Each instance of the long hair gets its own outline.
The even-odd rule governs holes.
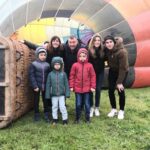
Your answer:
[[[96,52],[94,47],[94,43],[97,37],[100,38],[101,43],[99,49],[98,50],[98,54],[101,58],[104,57],[104,48],[102,38],[100,35],[101,34],[95,33],[97,34],[94,34],[90,41],[88,46],[88,50],[90,54],[93,58],[96,58],[97,57]]]
[[[60,49],[58,50],[63,50],[63,48],[60,38],[57,36],[53,36],[50,41],[48,46],[48,50],[50,54],[52,54],[54,49],[53,45],[52,44],[53,41],[58,40],[60,44],[58,48]]]

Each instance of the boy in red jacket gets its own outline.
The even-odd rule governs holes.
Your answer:
[[[96,77],[94,69],[91,63],[88,62],[88,51],[84,48],[80,48],[78,52],[77,57],[78,61],[75,63],[73,65],[71,69],[69,81],[70,86],[70,90],[75,92],[76,100],[76,123],[80,123],[81,109],[82,100],[84,100],[85,108],[85,114],[86,122],[89,123],[90,123],[90,97],[89,95],[90,91],[94,92],[96,87]]]

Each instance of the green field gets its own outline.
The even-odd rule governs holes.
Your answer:
[[[126,89],[126,95],[127,99],[126,103],[125,120],[118,120],[117,117],[109,119],[106,114],[110,111],[110,106],[108,98],[107,90],[102,91],[101,104],[101,116],[92,118],[91,123],[87,125],[84,121],[84,114],[80,125],[74,124],[74,94],[72,94],[71,98],[67,100],[67,104],[69,116],[69,122],[68,126],[63,126],[60,117],[58,126],[53,126],[52,124],[48,124],[41,120],[40,122],[36,123],[33,122],[33,111],[27,114],[15,122],[11,124],[9,128],[3,129],[0,130],[0,150],[150,150],[150,88],[134,89]]]

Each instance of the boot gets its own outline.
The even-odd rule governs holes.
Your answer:
[[[47,123],[50,123],[49,115],[48,112],[45,112],[44,114],[44,118]]]

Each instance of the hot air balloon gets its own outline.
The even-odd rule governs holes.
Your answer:
[[[78,21],[81,26],[87,26],[91,31],[95,33],[100,33],[104,37],[107,35],[119,36],[123,37],[125,46],[128,51],[130,68],[127,80],[126,87],[141,87],[150,86],[150,50],[149,52],[150,46],[150,0],[138,0],[134,1],[128,0],[76,0],[72,1],[68,0],[58,0],[60,1],[52,0],[12,0],[0,0],[0,35],[7,38],[23,26],[27,26],[32,21],[47,18],[52,18],[55,22],[59,16],[59,18],[67,18],[68,22],[72,20]],[[8,102],[6,103],[8,96],[6,92],[10,85],[5,83],[9,77],[6,77],[7,73],[7,69],[4,68],[4,66],[11,65],[13,66],[12,62],[6,60],[7,58],[7,48],[1,48],[0,52],[0,56],[4,56],[0,64],[1,69],[0,76],[0,105],[0,111],[0,124],[5,120],[9,119],[11,118],[7,115],[11,113],[10,111],[15,109],[10,109],[8,114],[7,109]],[[13,58],[9,60],[16,60],[16,55],[17,51],[15,48],[11,56]],[[0,42],[2,47],[8,47],[4,45],[8,42],[2,42],[4,38],[0,38]],[[80,38],[83,40],[87,41],[86,37],[89,36],[83,36],[83,33]],[[17,100],[13,99],[9,102],[14,104]],[[33,33],[39,36],[37,29]],[[14,41],[10,40],[9,43],[13,45]],[[13,70],[16,75],[18,70]],[[29,59],[23,59],[28,62],[29,62]],[[85,31],[89,34],[89,30]],[[16,65],[15,61],[13,61],[14,65]],[[49,27],[49,32],[52,32]],[[14,89],[17,90],[16,86]],[[80,36],[80,33],[77,35]]]

